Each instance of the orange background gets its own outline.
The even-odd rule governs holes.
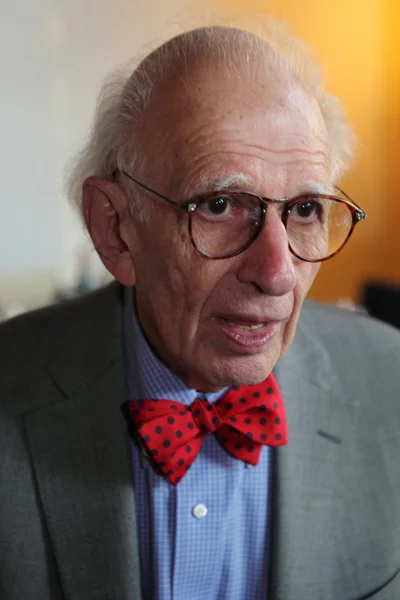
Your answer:
[[[368,219],[358,225],[349,244],[338,256],[324,264],[310,293],[311,298],[332,302],[344,297],[359,301],[365,281],[376,280],[400,284],[400,55],[400,2],[396,0],[270,0],[222,0],[222,6],[245,24],[248,12],[268,13],[289,23],[291,31],[310,45],[323,68],[328,90],[340,98],[359,141],[358,158],[354,168],[340,183],[343,188],[368,214]]]

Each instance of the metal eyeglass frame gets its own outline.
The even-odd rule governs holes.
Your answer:
[[[297,254],[291,246],[288,239],[288,246],[291,253],[297,258],[305,262],[309,262],[314,263],[323,262],[337,255],[342,249],[348,241],[352,234],[357,223],[362,220],[366,219],[368,215],[342,190],[337,186],[334,187],[346,198],[344,199],[332,195],[311,193],[299,195],[290,200],[287,198],[275,199],[258,196],[257,194],[243,190],[235,190],[235,193],[242,193],[252,197],[258,200],[261,212],[258,227],[254,234],[250,237],[246,244],[236,251],[226,256],[215,257],[208,254],[198,246],[193,238],[192,231],[192,216],[200,204],[215,196],[218,192],[213,191],[199,196],[198,202],[194,199],[182,204],[172,200],[139,181],[122,169],[115,169],[112,174],[112,179],[115,180],[118,172],[120,172],[131,180],[140,187],[172,205],[184,210],[188,215],[188,228],[190,240],[193,247],[199,254],[208,259],[215,260],[221,260],[227,258],[231,258],[245,251],[255,240],[262,230],[266,216],[268,203],[283,204],[282,221],[286,230],[287,228],[287,220],[293,206],[301,203],[302,199],[324,199],[331,200],[346,205],[352,216],[352,225],[347,236],[339,248],[333,253],[322,259],[306,259]]]

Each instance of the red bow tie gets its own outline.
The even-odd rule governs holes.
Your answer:
[[[247,386],[235,386],[214,404],[202,399],[197,399],[189,406],[166,399],[152,400],[148,399],[128,402],[129,412],[147,452],[160,472],[167,477],[171,484],[177,485],[189,469],[201,448],[205,435],[215,432],[217,439],[232,456],[252,465],[258,464],[262,445],[277,446],[287,444],[287,426],[284,406],[277,382],[272,374],[265,381],[259,384]]]

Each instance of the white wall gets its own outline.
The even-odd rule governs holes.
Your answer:
[[[14,301],[13,282],[38,281],[44,290],[43,276],[50,286],[71,279],[77,251],[82,245],[84,238],[80,225],[67,204],[63,191],[64,165],[82,143],[90,125],[97,93],[104,75],[112,68],[134,56],[153,42],[160,42],[179,30],[175,23],[183,21],[196,25],[196,15],[203,17],[207,2],[199,0],[80,0],[0,0],[0,78],[1,84],[0,145],[0,304],[5,297]],[[29,292],[26,288],[24,301],[30,307]],[[182,17],[189,10],[191,17]]]

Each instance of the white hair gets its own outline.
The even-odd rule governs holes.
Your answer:
[[[255,31],[223,26],[209,26],[189,31],[173,38],[146,56],[132,72],[132,67],[120,69],[108,76],[100,92],[91,133],[86,144],[76,157],[67,176],[67,192],[71,202],[79,209],[81,208],[82,184],[87,177],[94,175],[110,179],[116,169],[124,170],[139,177],[146,165],[146,148],[138,133],[140,122],[150,105],[158,83],[162,82],[174,69],[182,69],[182,77],[189,61],[199,56],[209,58],[211,68],[216,59],[222,61],[228,73],[238,78],[244,69],[251,70],[259,68],[261,59],[269,76],[290,78],[298,83],[315,98],[320,108],[327,130],[331,152],[331,180],[335,184],[351,165],[354,153],[354,135],[346,120],[339,100],[325,90],[324,83],[319,66],[304,43],[292,37],[281,23],[267,17],[257,21]]]

